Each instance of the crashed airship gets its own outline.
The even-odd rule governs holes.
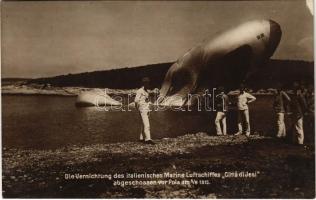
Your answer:
[[[205,40],[187,52],[172,65],[167,72],[160,91],[160,96],[159,100],[161,104],[175,105],[179,106],[179,98],[182,105],[191,103],[187,99],[188,94],[198,94],[207,89],[213,88],[222,85],[229,89],[237,88],[239,84],[247,79],[257,69],[263,67],[276,50],[281,38],[282,32],[279,24],[272,20],[254,20],[242,24],[226,31],[218,34],[210,39]]]

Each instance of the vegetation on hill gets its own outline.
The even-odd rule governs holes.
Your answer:
[[[101,88],[126,89],[131,89],[139,87],[142,77],[147,76],[151,79],[151,88],[160,88],[165,76],[165,75],[172,63],[161,63],[159,64],[154,64],[129,68],[124,68],[100,71],[88,72],[76,74],[71,74],[52,77],[33,79],[26,82],[29,84],[33,83],[38,84],[49,84],[53,86],[66,87],[78,87]],[[268,63],[249,78],[248,83],[250,87],[256,89],[263,88],[265,89],[274,87],[277,82],[287,85],[294,81],[298,81],[303,80],[307,82],[313,82],[314,78],[314,62],[287,60],[275,60],[271,59]]]

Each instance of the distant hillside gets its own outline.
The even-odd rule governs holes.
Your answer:
[[[2,86],[10,85],[20,83],[26,82],[30,80],[31,79],[23,78],[2,78],[1,81]]]
[[[126,89],[137,88],[141,83],[141,79],[145,76],[150,77],[151,81],[151,85],[153,88],[160,87],[166,73],[172,63],[163,63],[159,64],[154,64],[148,65],[129,68],[123,68],[110,70],[89,72],[84,73],[63,75],[54,77],[34,79],[29,81],[28,83],[46,84],[50,84],[53,86],[76,86],[81,87],[102,88],[106,87],[109,88],[122,89]]]
[[[45,84],[50,84],[53,86],[71,86],[101,88],[130,89],[139,87],[142,77],[147,76],[151,78],[151,88],[160,88],[166,73],[172,63],[162,63],[160,64],[155,64],[130,68],[125,68],[102,71],[89,72],[77,74],[71,74],[53,77],[28,80],[28,83]],[[248,83],[254,89],[275,87],[276,82],[280,82],[284,84],[288,84],[296,80],[303,80],[310,82],[314,80],[314,62],[287,60],[270,60],[266,66],[261,69],[249,79]]]
[[[314,62],[299,61],[291,60],[270,60],[266,66],[261,69],[248,80],[248,84],[252,86],[254,89],[265,88],[273,88],[278,81],[288,87],[294,81],[299,81],[303,80],[307,83],[314,83]]]

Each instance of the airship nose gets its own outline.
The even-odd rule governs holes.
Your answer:
[[[272,56],[278,45],[280,41],[282,33],[281,28],[279,24],[272,20],[269,20],[270,28],[270,35],[267,49],[268,51],[269,57]]]

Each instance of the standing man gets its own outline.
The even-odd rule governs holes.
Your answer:
[[[144,77],[142,80],[142,86],[141,88],[137,90],[135,100],[134,99],[136,108],[139,112],[142,120],[142,123],[140,137],[140,141],[144,142],[146,144],[155,144],[151,139],[150,129],[149,116],[150,109],[149,106],[149,95],[148,91],[150,80],[148,77]]]
[[[292,98],[291,99],[292,114],[293,126],[293,142],[296,144],[302,145],[304,142],[304,138],[303,121],[303,117],[307,107],[306,100],[301,87],[297,82],[294,82],[293,85],[293,91],[294,93]]]
[[[250,130],[249,113],[249,109],[248,104],[253,102],[257,99],[254,96],[246,92],[245,91],[245,85],[241,83],[239,91],[240,89],[240,91],[237,97],[237,101],[238,117],[238,132],[234,135],[240,135],[244,133],[248,136],[250,135]]]
[[[314,104],[315,101],[314,96],[314,85],[313,83],[309,83],[307,87],[307,91],[305,95],[306,96],[307,110],[307,114],[305,117],[305,124],[306,124],[305,128],[307,129],[308,133],[308,135],[305,135],[308,143],[314,142],[315,123]]]
[[[226,116],[227,111],[229,102],[228,97],[225,93],[224,87],[219,87],[219,94],[215,96],[217,97],[215,98],[216,106],[216,110],[217,112],[215,122],[216,129],[217,135],[227,135]],[[222,123],[222,127],[221,129],[221,125]]]
[[[279,138],[285,138],[286,136],[286,128],[284,120],[285,112],[285,103],[290,102],[290,98],[287,94],[283,89],[280,84],[277,84],[276,90],[277,89],[276,93],[274,97],[274,105],[273,103],[274,110],[276,114],[277,128],[277,133],[276,137]]]
[[[314,84],[312,83],[310,83],[307,88],[307,91],[305,95],[306,96],[307,110],[308,113],[313,115],[314,113],[314,101],[315,103],[314,94]]]

